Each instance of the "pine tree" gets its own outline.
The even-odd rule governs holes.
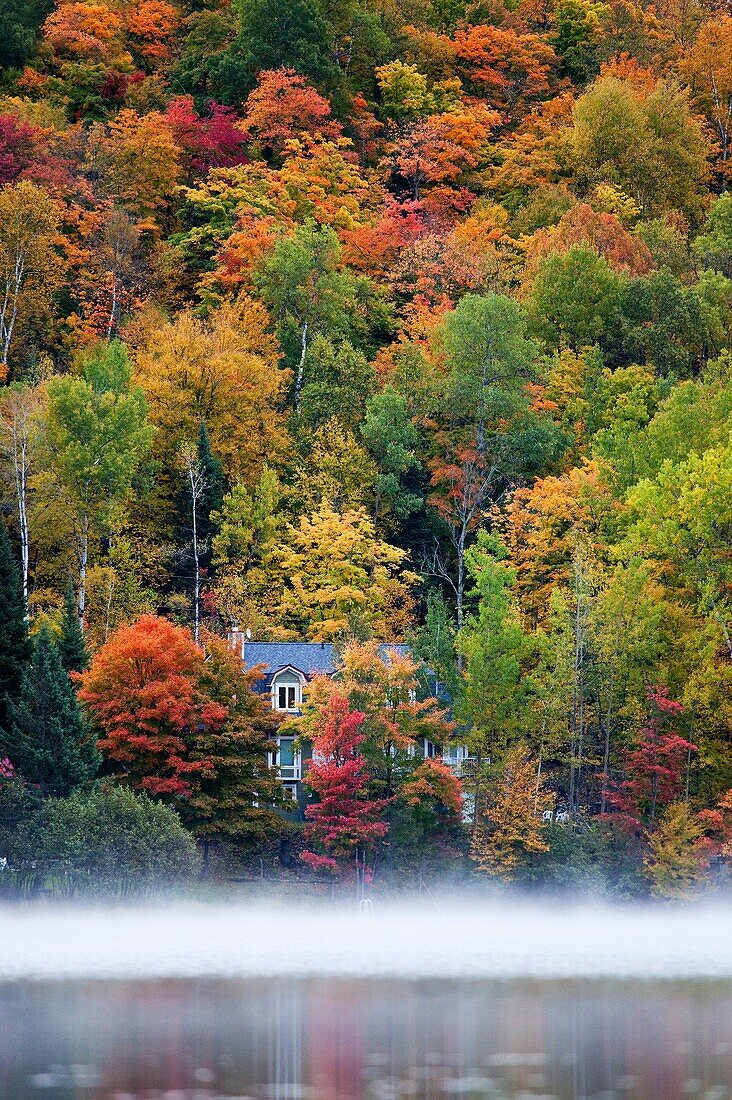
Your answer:
[[[0,518],[0,623],[2,627],[0,631],[0,731],[8,729],[8,710],[10,703],[20,692],[23,670],[30,656],[30,645],[26,620],[26,610],[18,568],[14,559],[4,522]]]
[[[64,607],[61,623],[61,634],[58,644],[58,650],[62,665],[67,673],[74,671],[81,672],[88,668],[89,656],[77,612],[76,599],[72,582],[69,577],[66,589]]]
[[[89,782],[97,772],[100,761],[95,739],[85,725],[74,691],[48,628],[44,625],[36,638],[31,661],[23,673],[19,697],[8,706],[8,731],[0,739],[17,772],[49,796],[62,797]]]

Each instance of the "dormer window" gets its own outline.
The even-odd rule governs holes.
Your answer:
[[[297,689],[295,685],[278,685],[278,689],[277,710],[294,710],[297,706]]]
[[[304,676],[296,670],[290,667],[281,670],[274,675],[272,682],[272,706],[275,711],[289,713],[298,711],[302,703],[303,696]]]

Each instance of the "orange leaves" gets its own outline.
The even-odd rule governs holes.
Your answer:
[[[43,30],[45,40],[56,53],[70,57],[108,60],[119,48],[123,25],[120,17],[106,4],[97,2],[75,2],[61,3],[45,22]]]
[[[442,761],[435,758],[427,758],[416,770],[404,785],[403,795],[407,804],[411,806],[417,806],[426,802],[432,802],[442,807],[457,818],[462,813],[462,798],[460,781],[450,767]]]
[[[481,104],[475,104],[470,107],[457,107],[452,110],[430,116],[407,127],[396,144],[389,159],[399,175],[409,183],[413,200],[419,199],[422,185],[426,183],[454,182],[462,173],[478,165],[490,131],[498,122],[498,115]]]
[[[726,173],[732,134],[732,18],[728,15],[719,15],[709,22],[704,24],[694,45],[688,54],[684,64],[685,71],[692,84],[698,103],[713,126],[720,145],[721,159]]]
[[[492,101],[512,114],[520,103],[545,96],[550,88],[549,75],[556,62],[554,51],[542,38],[533,34],[521,34],[509,28],[478,25],[458,30],[455,35],[456,53],[467,79],[487,92]]]
[[[531,279],[535,273],[540,259],[552,252],[566,253],[575,245],[589,245],[615,269],[637,275],[647,274],[654,266],[650,251],[640,238],[631,235],[614,215],[596,211],[586,203],[576,203],[560,220],[556,226],[539,230],[530,238],[525,247],[527,260],[525,278]]]
[[[542,834],[542,813],[551,807],[554,797],[545,787],[526,749],[519,745],[507,752],[495,784],[488,794],[485,807],[481,805],[474,835],[471,855],[480,870],[507,879],[513,878],[527,852],[545,852],[549,847]]]
[[[132,58],[125,48],[127,44],[137,57],[151,66],[171,59],[174,38],[178,23],[178,14],[174,6],[165,0],[138,0],[120,10],[118,5],[108,5],[100,0],[71,0],[59,3],[44,24],[43,32],[46,43],[58,57],[107,63],[128,72],[132,66]]]
[[[127,32],[136,43],[138,52],[145,61],[152,63],[167,61],[171,58],[174,38],[178,22],[178,15],[175,8],[164,0],[139,0],[127,14]]]
[[[608,494],[601,482],[598,467],[593,463],[588,463],[560,477],[549,477],[537,480],[531,488],[519,489],[514,492],[506,511],[503,534],[517,572],[517,585],[524,607],[540,620],[546,614],[550,594],[554,587],[567,582],[570,575],[573,551],[578,532],[591,532],[602,509],[608,506]]]
[[[331,111],[330,103],[307,83],[306,78],[295,73],[293,69],[284,68],[259,73],[257,86],[249,95],[246,102],[246,111],[242,127],[263,149],[276,154],[281,153],[286,142],[303,134],[336,140],[341,134],[341,126],[330,117]]]
[[[208,761],[191,761],[187,753],[199,726],[220,728],[226,720],[228,709],[202,691],[201,680],[205,671],[203,651],[196,646],[187,631],[153,615],[146,615],[130,626],[122,626],[96,654],[88,671],[81,675],[79,697],[101,734],[99,744],[106,757],[116,765],[130,784],[158,795],[186,796],[191,791],[186,775],[207,770]]]

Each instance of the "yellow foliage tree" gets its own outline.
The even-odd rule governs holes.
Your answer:
[[[208,429],[212,449],[231,483],[241,482],[252,488],[257,484],[265,464],[276,465],[287,441],[278,411],[290,373],[279,368],[276,341],[267,333],[268,317],[264,307],[244,297],[234,303],[226,303],[205,321],[186,311],[151,334],[137,356],[137,377],[147,396],[152,422],[160,429],[156,438],[156,455],[168,477],[175,477],[180,448],[196,439],[202,421]]]
[[[479,870],[506,879],[514,878],[523,857],[529,853],[547,851],[549,847],[542,833],[542,813],[551,807],[552,795],[544,789],[541,779],[537,777],[537,769],[524,746],[519,745],[509,750],[505,755],[498,777],[482,797],[471,848],[471,855]]]
[[[60,224],[60,211],[45,189],[28,180],[22,180],[0,189],[0,381],[5,380],[11,345],[19,327],[25,319],[44,310],[58,281],[62,266],[61,256],[54,247]]]
[[[325,499],[314,513],[302,517],[296,526],[289,525],[287,543],[280,548],[278,559],[287,579],[280,610],[281,618],[295,631],[313,641],[331,640],[355,631],[370,631],[382,640],[395,640],[403,635],[410,620],[411,602],[409,587],[415,576],[403,569],[406,552],[377,538],[373,524],[364,509],[337,510]]]
[[[105,129],[100,123],[93,127],[90,136],[90,150],[100,169],[103,185],[108,194],[142,217],[153,217],[166,207],[181,177],[180,150],[174,138],[172,128],[164,115],[155,110],[141,116],[131,109],[122,109]]]
[[[657,829],[650,837],[650,851],[644,861],[644,874],[649,881],[652,896],[659,898],[678,899],[689,899],[699,887],[701,873],[699,842],[703,832],[702,826],[691,812],[687,804],[682,802],[676,802],[669,805],[663,813]]]

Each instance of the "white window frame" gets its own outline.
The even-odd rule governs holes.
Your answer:
[[[290,766],[286,764],[284,774],[281,762],[280,745],[282,740],[287,740],[294,743],[295,737],[288,735],[280,736],[279,734],[275,736],[276,750],[270,753],[271,765],[277,768],[281,782],[288,784],[299,782],[302,778],[302,755],[299,749],[293,749],[293,762]]]
[[[291,666],[287,666],[277,670],[272,679],[271,688],[271,702],[272,710],[278,713],[296,713],[301,708],[305,683],[305,677],[300,671]],[[284,689],[286,704],[284,708],[280,706],[280,693]],[[279,682],[280,678],[287,676],[287,680],[284,684]],[[293,677],[296,678],[296,683],[292,682]],[[289,699],[292,692],[292,701]]]

